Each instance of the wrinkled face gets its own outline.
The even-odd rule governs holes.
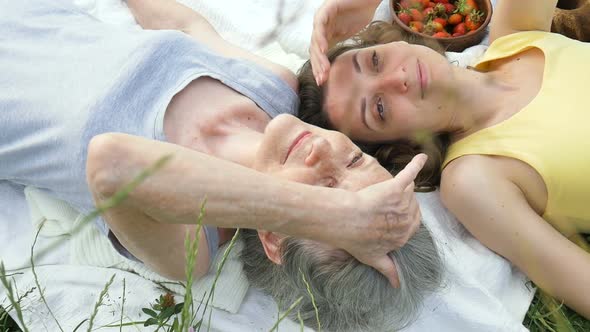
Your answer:
[[[443,107],[450,91],[444,88],[451,81],[452,69],[446,58],[428,47],[409,44],[405,42],[393,42],[386,44],[345,52],[336,59],[331,67],[325,91],[324,109],[328,114],[330,121],[336,129],[355,139],[366,141],[385,141],[403,138],[410,138],[418,132],[432,129],[437,118],[435,112]]]
[[[280,115],[272,120],[266,127],[263,140],[257,152],[254,168],[259,171],[289,180],[310,185],[341,188],[352,191],[356,191],[373,184],[393,178],[374,158],[363,153],[350,139],[340,132],[325,130],[303,122],[295,117],[288,115]]]

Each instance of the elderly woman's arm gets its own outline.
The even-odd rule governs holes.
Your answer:
[[[490,35],[490,42],[502,36],[521,31],[539,30],[540,31],[550,31],[553,16],[558,0],[498,0],[497,4],[492,17]]]
[[[190,8],[183,5],[174,0],[127,0],[127,4],[134,16],[136,20],[144,29],[155,30],[167,29],[168,30],[179,30],[189,35],[201,43],[206,45],[218,54],[228,57],[245,59],[253,62],[273,72],[283,79],[295,90],[297,90],[297,81],[295,76],[289,69],[250,52],[230,43],[222,38],[211,24],[200,14]]]
[[[396,280],[395,268],[386,253],[402,246],[419,225],[420,214],[413,191],[413,180],[425,162],[424,156],[417,157],[394,179],[368,187],[358,192],[311,186],[274,178],[251,169],[173,144],[122,134],[101,134],[93,138],[88,148],[87,180],[98,203],[102,202],[162,157],[168,155],[173,156],[161,169],[150,176],[135,189],[123,203],[122,208],[132,216],[144,216],[148,223],[173,224],[194,224],[198,217],[200,204],[206,198],[205,224],[221,227],[237,227],[262,229],[320,241],[346,250],[358,259],[382,272],[395,284]],[[179,271],[168,271],[168,274],[181,275]],[[146,253],[138,258],[145,259],[150,255]]]
[[[441,185],[441,196],[445,204],[469,231],[485,245],[510,261],[522,270],[536,285],[572,308],[585,317],[590,319],[590,298],[587,291],[590,284],[590,255],[561,234],[531,208],[522,190],[490,163],[489,156],[473,156],[473,158],[462,157],[445,168]]]

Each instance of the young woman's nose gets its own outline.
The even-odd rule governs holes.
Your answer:
[[[375,77],[375,81],[376,89],[381,92],[394,91],[405,93],[408,89],[408,74],[406,69],[400,64],[398,67],[390,71],[384,70]]]

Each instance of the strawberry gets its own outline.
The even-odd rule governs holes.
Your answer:
[[[437,4],[431,1],[429,2],[427,7],[432,8]]]
[[[438,38],[449,38],[451,36],[448,32],[444,31],[439,31],[441,32],[435,32],[437,33],[433,34],[433,37]]]
[[[412,18],[412,21],[423,21],[424,17],[422,13],[422,12],[415,8],[413,8],[409,10],[409,13]]]
[[[433,0],[433,2],[438,3],[443,3],[441,4],[449,3],[449,0]]]
[[[448,23],[447,20],[441,17],[438,17],[433,19],[433,22],[439,23],[443,28],[446,27],[447,23]]]
[[[446,12],[449,16],[450,15],[454,12],[456,8],[453,4],[449,3],[444,3],[446,4],[442,4],[445,6]]]
[[[438,32],[444,31],[444,27],[439,23],[437,22],[431,21],[424,25],[424,28],[422,32],[429,35],[432,35]]]
[[[478,9],[477,3],[473,0],[459,0],[456,2],[457,12],[465,16],[473,11]]]
[[[461,14],[455,13],[456,14],[452,14],[448,19],[448,23],[452,25],[456,25],[462,22],[463,22],[463,17]]]
[[[428,7],[424,9],[422,13],[425,18],[431,17],[435,15],[433,13],[433,9],[432,7]]]
[[[439,32],[443,31],[444,27],[441,23],[435,20],[434,20],[429,23],[432,27],[434,32]]]
[[[465,35],[462,33],[460,33],[456,32],[458,33],[454,33],[453,32],[452,37],[459,37]]]
[[[437,4],[433,7],[433,11],[437,17],[439,17],[445,15],[446,11],[446,10],[445,6],[441,3]]]
[[[401,9],[405,9],[410,8],[410,1],[408,0],[401,0],[398,4],[398,5],[400,8]]]
[[[465,24],[466,23],[458,23],[453,29],[453,33],[460,33],[462,35],[466,33],[467,31]]]
[[[482,12],[478,10],[474,10],[465,17],[465,25],[467,29],[467,30],[472,31],[476,30],[482,25],[483,21],[483,12]]]
[[[428,4],[429,0],[409,0],[409,7],[406,8],[415,8],[421,10]]]
[[[410,29],[417,32],[422,32],[424,28],[424,24],[420,21],[411,21],[409,24]]]
[[[409,24],[412,19],[411,15],[409,14],[407,10],[400,10],[397,15],[401,22],[402,22],[406,25],[410,25]]]

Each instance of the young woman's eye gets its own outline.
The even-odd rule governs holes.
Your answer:
[[[381,97],[377,98],[376,107],[378,114],[381,120],[384,120],[384,108],[383,103]]]
[[[373,51],[372,60],[372,64],[376,72],[379,68],[379,59],[377,55],[376,51]]]
[[[355,155],[349,164],[348,167],[351,167],[358,163],[362,158],[364,153],[360,152],[359,153]]]

